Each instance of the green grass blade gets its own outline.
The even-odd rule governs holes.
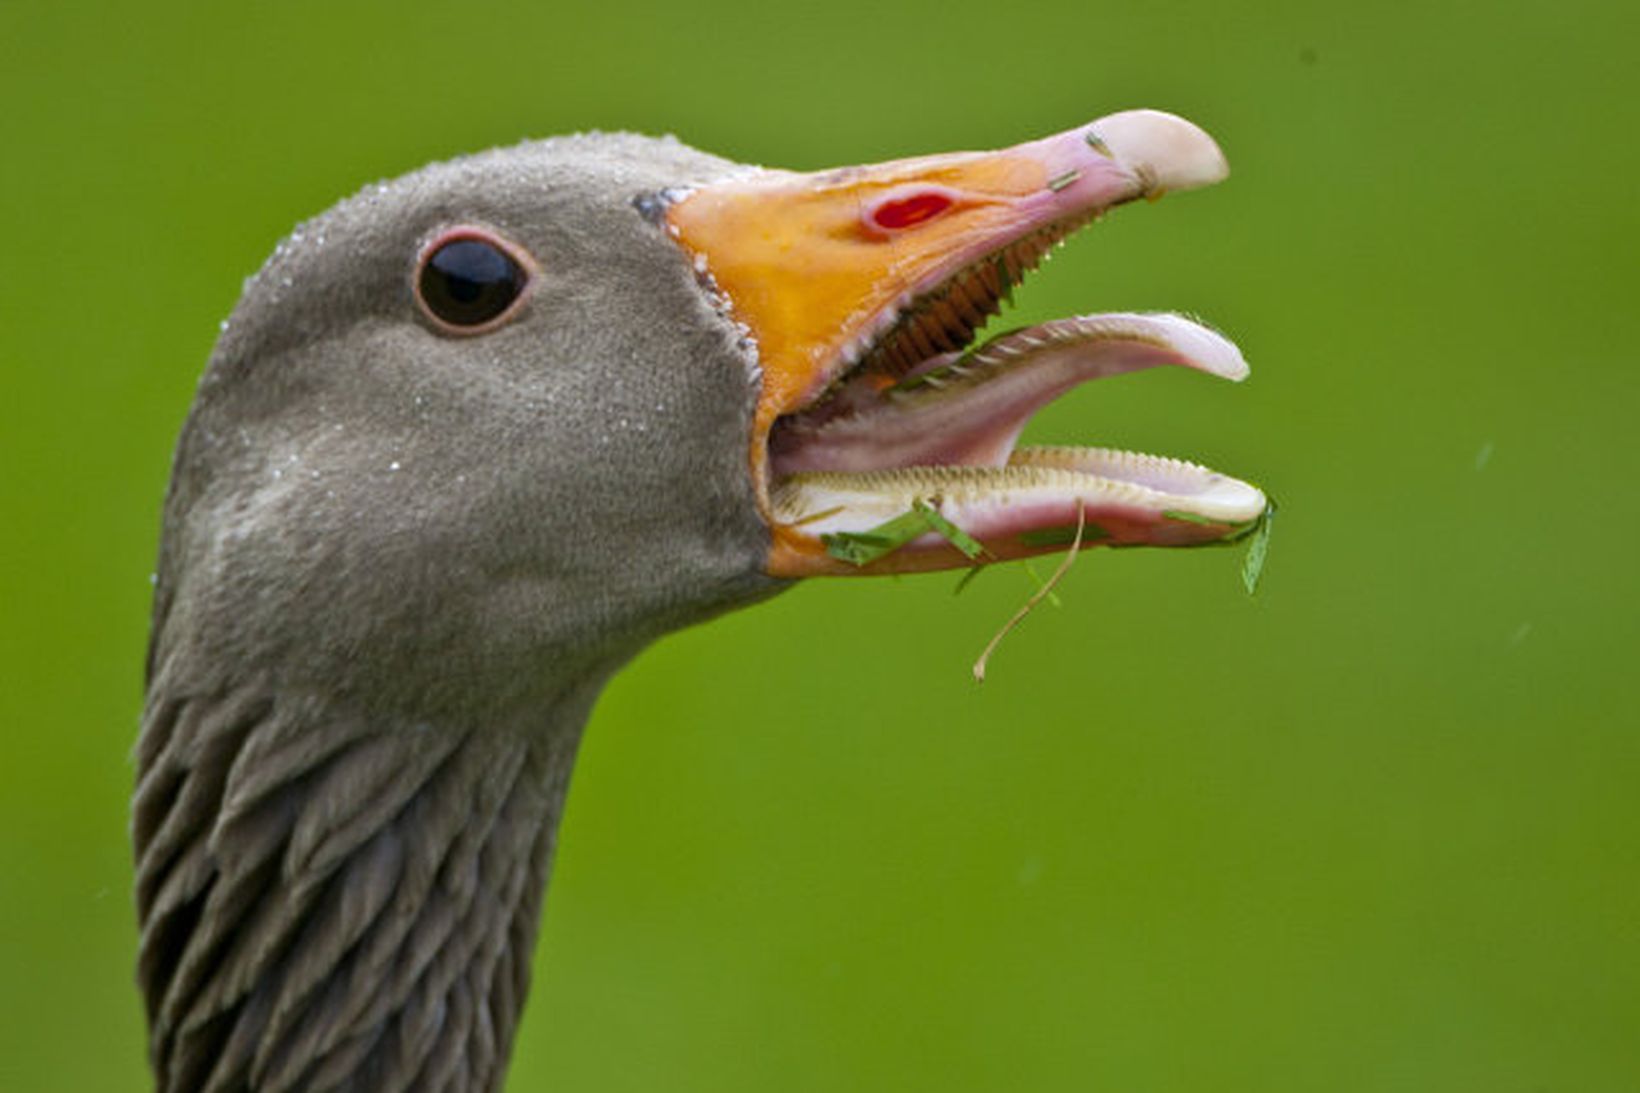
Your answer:
[[[922,513],[913,509],[863,532],[840,532],[822,535],[821,540],[827,551],[833,557],[856,566],[866,565],[899,549],[934,528]]]
[[[857,566],[866,565],[899,549],[926,533],[933,532],[944,538],[970,559],[977,559],[988,554],[983,545],[945,517],[931,504],[918,499],[913,501],[909,511],[865,531],[822,534],[821,540],[830,556]]]
[[[1242,570],[1242,579],[1248,595],[1253,597],[1256,593],[1267,557],[1269,542],[1276,509],[1274,500],[1268,502],[1264,512],[1260,516],[1252,535]]]
[[[1056,593],[1040,576],[1030,560],[1022,560],[1021,567],[1031,580],[1037,587],[1039,596],[1045,596],[1052,607],[1059,608],[1063,606],[1062,602]]]
[[[984,546],[946,518],[936,508],[919,500],[913,502],[913,511],[919,513],[932,529],[937,532],[970,559],[975,559],[986,553]]]
[[[964,592],[967,588],[987,566],[982,563],[968,568],[953,590],[953,596],[959,595]]]

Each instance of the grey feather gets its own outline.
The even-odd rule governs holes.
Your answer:
[[[138,972],[150,1014],[150,1053],[161,1093],[497,1089],[529,981],[530,954],[580,728],[605,679],[655,636],[779,590],[760,570],[769,543],[746,476],[745,445],[758,382],[754,352],[720,315],[650,211],[668,190],[720,177],[734,166],[667,140],[590,136],[527,144],[438,165],[365,191],[298,229],[250,281],[210,361],[179,443],[165,511],[133,821],[142,940]],[[446,337],[418,316],[409,290],[415,255],[440,229],[483,224],[526,248],[542,269],[518,320],[484,337]]]

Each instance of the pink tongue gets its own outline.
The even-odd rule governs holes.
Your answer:
[[[920,466],[1003,466],[1032,414],[1070,389],[1090,380],[1166,365],[1184,366],[1240,380],[1247,369],[1234,345],[1206,328],[1172,315],[1105,315],[1062,320],[994,339],[963,364],[956,353],[936,358],[885,395],[871,390],[869,378],[858,379],[817,412],[788,419],[771,438],[771,461],[775,477],[815,471],[858,472]]]

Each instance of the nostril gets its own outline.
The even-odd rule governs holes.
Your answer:
[[[892,192],[867,208],[863,214],[869,226],[883,232],[895,232],[918,226],[942,215],[957,203],[954,195],[937,189],[919,188],[914,190],[901,190]]]

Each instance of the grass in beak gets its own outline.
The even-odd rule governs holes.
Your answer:
[[[865,531],[824,534],[821,538],[828,555],[858,567],[867,565],[896,551],[928,533],[937,534],[975,563],[956,585],[955,594],[960,594],[988,564],[984,559],[992,557],[982,544],[939,512],[937,498],[932,502],[913,500],[908,511]],[[984,682],[989,659],[1000,644],[1044,599],[1060,605],[1054,590],[1074,562],[1084,542],[1107,537],[1106,530],[1086,520],[1085,504],[1078,500],[1076,527],[1049,529],[1035,534],[1045,536],[1038,545],[1059,545],[1069,539],[1069,548],[1047,581],[1037,580],[1038,588],[991,638],[971,669],[976,682]],[[1227,545],[1247,539],[1249,544],[1242,568],[1242,581],[1249,597],[1256,594],[1266,561],[1276,505],[1270,500],[1261,515],[1232,535],[1211,545]],[[1165,517],[1200,524],[1220,523],[1186,511],[1167,511]],[[819,515],[832,515],[835,509]]]
[[[1032,583],[1039,588],[1047,588],[1046,584],[1039,575],[1030,560],[1021,560],[1021,567]],[[1047,595],[1047,599],[1050,605],[1057,609],[1064,605],[1056,593],[1049,589]],[[1075,529],[1070,529],[1072,533],[1071,543],[1075,541]]]
[[[1054,572],[1046,582],[1040,582],[1037,590],[992,638],[974,664],[972,671],[976,682],[984,682],[989,658],[1004,638],[1016,628],[1045,598],[1058,606],[1059,602],[1054,590],[1074,561],[1090,529],[1096,533],[1091,538],[1103,537],[1104,532],[1095,525],[1086,524],[1084,505],[1079,500],[1077,510],[1077,523],[1067,552]],[[1276,506],[1273,501],[1268,501],[1263,513],[1248,527],[1228,541],[1235,542],[1247,537],[1250,544],[1242,566],[1242,580],[1249,597],[1256,593],[1266,560]],[[1215,523],[1190,513],[1168,511],[1167,517],[1206,524]],[[984,566],[976,566],[964,577],[956,591],[961,591]]]
[[[982,545],[943,516],[935,507],[919,502],[913,502],[913,510],[921,513],[932,528],[970,559],[975,559],[986,553]]]
[[[960,595],[987,566],[982,563],[970,567],[959,580],[953,591],[953,595]]]
[[[1080,170],[1070,169],[1051,179],[1047,182],[1047,188],[1052,191],[1057,192],[1064,189],[1080,179]]]
[[[1046,597],[1052,594],[1053,587],[1061,580],[1076,558],[1082,544],[1082,533],[1085,527],[1085,507],[1079,498],[1077,508],[1078,519],[1076,537],[1054,573],[997,632],[988,643],[971,669],[976,683],[983,683],[989,658],[1003,639]]]
[[[863,532],[840,532],[822,535],[821,540],[830,556],[856,566],[863,566],[890,554],[925,534],[932,532],[944,538],[969,559],[976,559],[987,553],[980,543],[942,515],[933,505],[920,500],[913,500],[911,510]]]
[[[1276,508],[1274,501],[1270,500],[1259,517],[1251,534],[1249,547],[1243,563],[1242,574],[1243,584],[1249,596],[1255,596],[1266,560]]]
[[[1267,501],[1264,511],[1255,519],[1237,527],[1234,532],[1215,543],[1203,544],[1209,546],[1225,546],[1249,541],[1242,569],[1242,580],[1248,596],[1255,596],[1266,561],[1271,530],[1277,506],[1272,498]],[[1163,512],[1163,516],[1170,519],[1207,526],[1217,525],[1222,522],[1184,511],[1169,510]]]
[[[1219,525],[1224,522],[1194,513],[1180,510],[1165,510],[1162,514],[1165,518],[1205,526],[1214,526]]]

